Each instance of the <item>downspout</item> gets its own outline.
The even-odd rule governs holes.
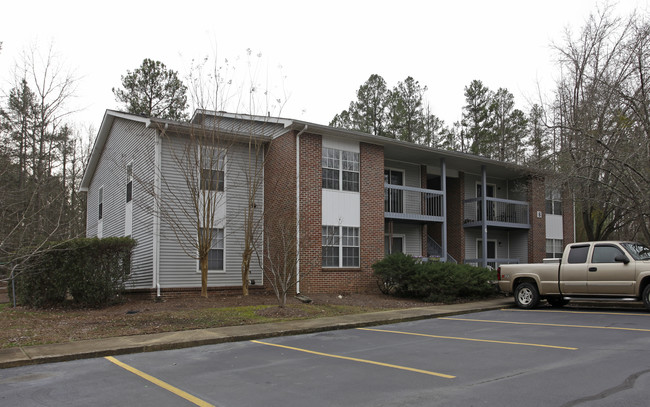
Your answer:
[[[487,184],[486,167],[484,164],[481,168],[482,176],[482,188],[481,186],[482,193],[481,208],[482,220],[481,224],[482,234],[482,267],[487,267],[487,235],[488,237],[487,228]]]
[[[442,236],[442,254],[441,261],[446,263],[447,259],[448,243],[447,226],[448,222],[447,217],[447,197],[446,174],[446,162],[445,158],[441,158],[440,165],[441,163],[441,188],[443,193],[442,198],[442,214],[443,220],[441,238]]]
[[[300,159],[300,143],[299,139],[300,135],[308,129],[308,125],[305,125],[303,129],[296,135],[296,294],[300,294]]]
[[[153,287],[156,288],[156,298],[160,299],[160,284],[159,280],[160,273],[159,269],[160,265],[160,218],[161,180],[162,138],[160,133],[156,131],[154,150],[154,197],[153,220]],[[166,123],[163,131],[167,129],[168,125]]]

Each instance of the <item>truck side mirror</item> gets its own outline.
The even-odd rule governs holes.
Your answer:
[[[621,262],[625,264],[627,264],[631,261],[625,255],[619,254],[613,259],[617,262]]]

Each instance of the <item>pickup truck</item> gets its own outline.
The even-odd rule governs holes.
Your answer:
[[[646,309],[650,310],[650,248],[641,243],[613,241],[575,243],[567,245],[559,262],[546,261],[540,264],[520,264],[500,265],[497,276],[499,288],[502,292],[513,294],[515,303],[519,308],[530,309],[536,307],[543,298],[553,307],[562,307],[572,300],[643,301]]]

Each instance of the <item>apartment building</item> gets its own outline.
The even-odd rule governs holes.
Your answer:
[[[305,293],[377,291],[371,265],[389,253],[397,251],[424,258],[496,267],[502,263],[539,262],[558,253],[574,239],[572,202],[557,191],[546,189],[544,177],[517,166],[458,152],[435,149],[378,136],[290,119],[200,110],[186,123],[144,117],[107,110],[80,188],[87,193],[87,236],[132,236],[136,241],[129,289],[174,292],[200,288],[200,273],[190,236],[180,236],[177,230],[184,225],[190,230],[198,228],[185,209],[193,190],[189,177],[183,175],[191,165],[182,152],[201,150],[208,140],[223,142],[219,183],[209,192],[220,198],[213,225],[214,237],[208,284],[213,290],[241,286],[241,264],[244,228],[253,205],[257,237],[250,278],[257,287],[269,287],[264,275],[265,251],[288,250],[286,242],[291,241],[298,280],[297,291]],[[252,159],[251,146],[261,146],[262,158]],[[251,180],[261,183],[251,199]]]

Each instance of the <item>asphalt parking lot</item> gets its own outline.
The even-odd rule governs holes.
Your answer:
[[[153,406],[304,406],[483,406],[615,406],[647,406],[650,393],[650,314],[640,309],[542,309],[527,311],[507,309],[396,324],[208,346],[170,351],[136,354],[0,370],[0,406],[101,406],[126,405]]]

